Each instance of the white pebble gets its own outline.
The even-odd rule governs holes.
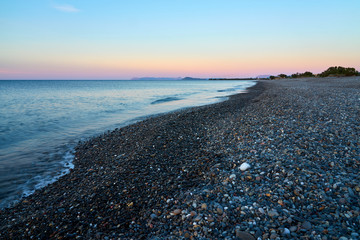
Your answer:
[[[240,170],[242,171],[245,171],[250,168],[250,165],[249,164],[245,162],[246,163],[242,163],[240,166]]]
[[[290,230],[288,228],[284,228],[283,234],[285,235],[289,235],[290,234]]]
[[[258,209],[261,214],[264,214],[265,212],[263,208],[260,208]]]

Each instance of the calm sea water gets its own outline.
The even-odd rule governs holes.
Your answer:
[[[124,126],[137,121],[147,116],[175,110],[177,109],[214,103],[223,100],[226,96],[243,91],[248,87],[255,85],[255,81],[0,81],[0,208],[6,207],[23,197],[32,193],[37,189],[45,186],[55,181],[61,176],[67,173],[72,166],[73,150],[77,142],[115,128]]]

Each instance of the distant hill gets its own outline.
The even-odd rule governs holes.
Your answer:
[[[133,78],[130,80],[181,80],[183,79],[179,77],[177,78],[172,78],[160,77],[162,78],[154,77],[142,77],[140,78]]]
[[[248,81],[249,80],[256,80],[256,78],[211,78],[208,80],[224,80],[228,81],[233,80],[237,81],[242,80]]]
[[[180,77],[175,78],[167,77],[142,77],[138,78],[133,78],[130,80],[167,80],[171,81],[178,80],[209,80],[206,78],[200,78],[186,77],[182,78]]]
[[[259,75],[255,78],[261,79],[265,79],[266,77],[266,79],[270,77],[272,75]]]

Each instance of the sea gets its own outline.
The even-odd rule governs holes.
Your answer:
[[[36,190],[54,182],[67,173],[73,166],[74,149],[77,143],[111,130],[125,126],[155,115],[186,108],[210,104],[226,100],[229,95],[246,92],[246,88],[253,86],[257,81],[236,81],[180,80],[176,81],[156,80],[149,81],[121,80],[117,81],[101,80],[78,80],[74,81],[66,80],[0,80],[0,209],[11,206],[22,198],[31,194]]]

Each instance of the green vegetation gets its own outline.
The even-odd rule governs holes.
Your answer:
[[[307,71],[303,73],[296,73],[289,75],[283,73],[276,76],[272,75],[271,76],[267,75],[262,75],[255,78],[210,78],[207,80],[269,80],[267,79],[273,80],[277,79],[294,78],[308,78],[313,77],[311,78],[334,77],[356,76],[360,76],[360,73],[354,68],[349,68],[351,67],[346,68],[339,66],[334,66],[336,67],[331,67],[329,68],[325,71],[321,73],[317,74],[316,74],[311,73],[313,72]],[[186,77],[188,78],[184,78],[185,80],[189,79],[190,80],[194,78],[192,78]]]
[[[354,68],[346,68],[339,66],[334,66],[336,67],[331,67],[329,68],[325,71],[318,75],[321,77],[338,76],[336,77],[347,76],[358,76],[359,74],[359,72]]]
[[[289,76],[285,74],[280,74],[277,76],[269,76],[270,80],[279,79],[290,78],[288,77],[294,78],[298,78],[319,77],[335,77],[354,76],[360,76],[360,73],[354,68],[346,68],[339,66],[334,66],[336,67],[331,67],[329,68],[325,71],[319,74],[314,75],[312,72],[307,71],[303,73],[296,73]]]
[[[311,77],[315,77],[315,75],[311,72],[307,71],[303,73],[299,73],[293,74],[290,76],[293,78],[304,78]]]
[[[277,76],[270,76],[269,78],[272,80],[276,79],[293,78],[303,78],[310,77],[314,77],[316,76],[312,73],[308,71],[307,72],[301,73],[297,73],[293,74],[290,76],[289,76],[285,74],[280,74]]]

